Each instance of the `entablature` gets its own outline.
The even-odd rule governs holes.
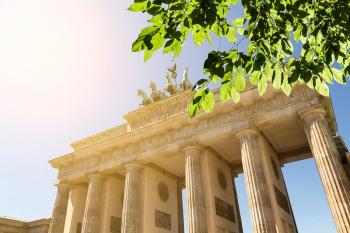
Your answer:
[[[256,96],[252,91],[246,92],[242,94],[241,102],[237,104],[230,102],[223,104],[217,104],[217,107],[210,113],[201,113],[194,120],[190,120],[186,113],[186,109],[181,109],[182,113],[178,113],[174,116],[170,114],[163,115],[170,117],[170,122],[176,122],[175,126],[169,123],[169,119],[165,116],[165,120],[160,120],[141,126],[135,123],[135,128],[123,134],[114,137],[113,134],[99,134],[98,139],[94,139],[95,144],[80,149],[70,154],[54,160],[50,161],[53,166],[60,169],[59,177],[64,178],[80,177],[92,172],[106,170],[120,166],[130,161],[137,160],[147,163],[154,156],[167,156],[178,153],[181,149],[181,145],[192,140],[209,140],[218,136],[231,133],[241,127],[248,122],[258,122],[262,119],[271,118],[284,111],[289,114],[304,109],[322,105],[326,108],[331,108],[329,99],[321,97],[313,91],[305,86],[298,86],[293,89],[290,97],[285,96],[283,93],[269,88],[269,94],[263,97]],[[131,118],[135,120],[138,112],[134,111]],[[327,111],[331,117],[330,122],[335,122],[333,118],[332,112]],[[190,99],[189,91],[185,96]],[[146,113],[140,110],[142,115]],[[126,119],[130,120],[127,114]],[[124,128],[128,127],[125,123]]]

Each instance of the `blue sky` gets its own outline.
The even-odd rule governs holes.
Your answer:
[[[49,165],[47,161],[58,156],[71,152],[70,143],[92,134],[115,126],[123,122],[122,115],[138,107],[137,88],[148,90],[148,84],[152,79],[159,86],[164,86],[164,74],[173,61],[171,57],[157,53],[149,62],[144,64],[142,54],[134,54],[130,52],[131,43],[145,24],[145,17],[126,11],[130,1],[106,0],[0,0],[0,84],[0,188],[0,215],[30,220],[47,217],[51,215],[56,190],[53,185],[57,174]],[[336,232],[313,159],[286,165],[283,169],[289,193],[300,233],[329,233]],[[212,49],[208,44],[198,48],[189,41],[184,46],[183,53],[176,60],[181,74],[185,65],[190,67],[190,77],[193,82],[202,77],[201,71],[203,62],[209,50],[219,48],[219,41],[214,41]],[[340,133],[348,146],[350,142],[349,102],[350,96],[350,86],[333,85],[330,89]],[[243,178],[241,174],[236,181],[245,232],[250,232],[250,222]],[[222,40],[221,47],[228,45]]]

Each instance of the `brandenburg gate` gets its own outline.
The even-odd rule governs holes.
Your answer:
[[[156,90],[155,83],[151,83],[152,94],[148,97],[141,89],[139,93],[143,98],[142,107],[123,116],[126,123],[73,143],[73,152],[50,161],[51,165],[58,170],[57,195],[50,226],[49,233],[106,233],[111,232],[134,233],[184,233],[182,198],[182,190],[186,187],[186,219],[188,226],[187,233],[243,233],[234,179],[240,172],[244,175],[253,233],[296,233],[297,229],[281,169],[284,164],[313,157],[316,163],[338,233],[350,233],[350,197],[349,164],[350,155],[337,132],[337,128],[330,99],[322,97],[304,85],[295,86],[289,98],[279,91],[269,87],[265,95],[260,97],[255,86],[247,86],[238,105],[230,101],[222,104],[219,99],[219,91],[215,91],[217,104],[212,112],[198,114],[193,120],[187,116],[187,108],[193,97],[186,71],[182,83],[177,86],[172,71],[168,70],[166,90],[169,94]]]

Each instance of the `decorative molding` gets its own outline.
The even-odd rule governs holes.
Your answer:
[[[181,93],[168,98],[163,101],[157,102],[148,106],[129,113],[124,116],[124,118],[127,122],[128,126],[131,131],[136,129],[150,125],[164,120],[186,112],[187,111],[187,107],[192,99],[193,95],[193,91],[186,91],[188,92]]]
[[[141,153],[147,152],[171,143],[184,141],[206,132],[212,129],[224,127],[232,128],[233,125],[247,120],[262,114],[281,109],[287,108],[293,105],[299,109],[312,106],[319,103],[314,101],[314,97],[318,97],[316,93],[305,86],[299,86],[293,90],[289,97],[280,92],[268,99],[263,99],[247,106],[243,106],[237,107],[230,111],[214,114],[209,114],[192,124],[185,125],[181,128],[170,130],[164,133],[160,133],[141,140],[136,143],[127,145],[123,147],[118,148],[111,152],[92,156],[82,159],[70,162],[68,166],[64,166],[60,170],[59,178],[76,173],[93,169],[97,169],[98,165],[109,164],[114,161],[121,164],[127,161],[134,161],[140,158]],[[180,113],[171,109],[172,104],[168,104],[164,107],[164,102],[160,102],[153,105],[148,106],[127,115],[126,119],[133,124],[135,128],[151,124]],[[151,117],[146,119],[141,117],[148,111],[151,115],[155,114],[156,110],[161,110],[160,105],[171,112],[164,114],[160,117],[156,119]],[[105,137],[101,135],[90,142],[85,142],[84,146],[90,143],[98,141],[104,141],[112,138],[111,134],[107,134]],[[173,98],[183,98],[186,93],[167,99],[165,102],[171,102]],[[155,108],[154,112],[149,109]],[[146,123],[141,123],[144,119]],[[174,104],[178,102],[175,99]]]
[[[75,151],[83,149],[89,146],[103,142],[110,139],[118,137],[127,133],[127,124],[124,124],[108,130],[107,130],[97,134],[78,141],[71,144],[72,147]]]

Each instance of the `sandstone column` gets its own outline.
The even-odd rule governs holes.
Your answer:
[[[84,213],[84,216],[82,226],[82,233],[96,233],[100,231],[99,226],[100,228],[100,210],[102,193],[103,181],[103,177],[100,175],[95,174],[97,175],[93,175],[89,176],[89,184]]]
[[[322,109],[315,109],[306,112],[301,115],[305,123],[305,129],[313,155],[315,159],[318,169],[326,194],[338,232],[341,233],[350,233],[350,183],[347,177],[344,169],[340,161],[340,157],[333,139],[325,117],[325,111]]]
[[[69,197],[70,189],[69,185],[65,184],[57,184],[57,192],[55,204],[49,229],[48,233],[63,233],[65,222]]]
[[[206,216],[205,203],[203,190],[202,183],[201,169],[200,148],[196,146],[189,146],[184,149],[184,151],[186,158],[185,173],[186,179],[187,199],[187,203],[188,233],[207,233]]]
[[[272,207],[271,202],[269,197],[268,188],[263,170],[257,139],[258,134],[259,133],[252,129],[247,129],[240,132],[235,136],[240,140],[241,150],[242,162],[245,179],[245,182],[248,196],[250,215],[252,223],[253,233],[276,233],[276,228],[273,216]]]
[[[124,196],[122,216],[122,226],[121,233],[140,233],[140,225],[141,219],[140,221],[141,216],[139,216],[140,206],[140,195],[139,191],[140,191],[139,187],[140,173],[141,165],[135,163],[131,163],[126,165],[126,177],[124,191]]]

